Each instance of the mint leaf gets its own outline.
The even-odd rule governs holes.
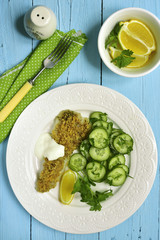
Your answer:
[[[123,50],[119,56],[113,59],[112,59],[111,63],[112,61],[116,66],[120,68],[128,66],[135,58],[136,57],[132,57],[133,51],[132,51],[128,49],[129,50]]]

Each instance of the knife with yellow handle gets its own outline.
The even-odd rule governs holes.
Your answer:
[[[70,46],[73,41],[69,36],[65,35],[60,41],[56,47],[51,53],[43,62],[43,67],[37,74],[34,78],[26,82],[22,87],[13,97],[0,112],[0,123],[2,123],[10,114],[25,96],[30,90],[33,86],[36,79],[43,71],[44,69],[49,68],[53,68],[60,60],[66,52]]]

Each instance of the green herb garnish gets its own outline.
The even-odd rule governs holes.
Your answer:
[[[119,42],[118,38],[118,34],[120,30],[123,25],[124,24],[120,25],[118,22],[110,33],[108,37],[105,42],[105,49],[106,49],[108,45],[113,46],[111,47],[117,48]]]
[[[120,68],[125,67],[131,63],[135,58],[136,57],[132,57],[133,51],[132,51],[128,49],[129,50],[123,50],[119,56],[111,60],[111,62],[113,62],[116,66]]]
[[[135,58],[136,57],[132,57],[133,51],[132,51],[128,49],[126,50],[122,50],[121,54],[117,57],[111,60],[111,62],[113,62],[116,66],[120,68],[128,66]],[[108,45],[117,49],[118,49],[119,42],[118,35],[120,30],[123,25],[124,24],[117,23],[113,29],[110,33],[108,37],[105,42],[105,47],[107,50]]]
[[[74,186],[72,193],[73,194],[77,192],[79,192],[81,195],[81,202],[85,202],[89,205],[91,206],[90,209],[90,211],[100,211],[102,207],[100,203],[102,201],[106,200],[108,197],[113,195],[112,192],[112,190],[107,190],[103,192],[96,191],[92,191],[91,187],[92,183],[85,174],[83,177],[78,174],[79,177],[78,178]]]

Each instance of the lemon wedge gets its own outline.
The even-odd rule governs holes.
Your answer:
[[[119,24],[123,24],[118,35],[118,38],[122,49],[129,49],[133,51],[136,55],[147,55],[149,54],[156,49],[156,45],[154,37],[150,30],[145,24],[138,20],[132,20],[128,21],[122,22]]]
[[[144,55],[139,55],[133,54],[132,57],[136,57],[135,58],[132,63],[131,63],[126,67],[129,68],[136,68],[141,67],[148,61],[149,57],[149,55],[146,55],[142,56]],[[110,53],[110,54],[113,59],[117,57],[121,54],[122,50],[113,48],[114,47],[109,47]]]
[[[76,181],[76,174],[71,170],[67,170],[62,176],[60,184],[60,201],[64,204],[69,205],[73,199],[74,195],[75,194],[71,194],[73,190],[74,185]]]

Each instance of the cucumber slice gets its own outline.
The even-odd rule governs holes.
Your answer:
[[[89,141],[91,145],[97,148],[101,148],[99,149],[107,147],[109,143],[109,140],[107,132],[104,128],[95,128],[89,135]]]
[[[117,150],[119,153],[126,154],[130,153],[133,149],[133,139],[128,134],[124,133],[119,135],[114,139],[113,144],[113,145],[116,151]]]
[[[112,129],[111,137],[113,133],[114,134],[117,133],[115,134],[119,133],[123,133],[123,130],[119,129]]]
[[[127,176],[129,174],[129,170],[128,166],[124,165],[125,164],[121,164],[117,166],[123,168],[126,173]]]
[[[99,120],[93,123],[93,128],[97,127],[101,127],[105,129],[107,131],[108,135],[110,135],[112,131],[112,129],[113,123],[111,122],[107,122]]]
[[[91,112],[90,119],[90,120],[92,123],[98,120],[107,121],[107,114],[106,113],[98,112],[93,112],[92,114]]]
[[[108,165],[108,169],[110,170],[114,167],[119,164],[125,164],[125,159],[124,155],[119,154],[110,159]]]
[[[89,150],[91,145],[90,144],[88,139],[86,139],[82,141],[80,145],[80,152],[84,157],[88,159],[89,157]]]
[[[101,181],[104,177],[106,173],[106,171],[105,167],[101,164],[97,162],[91,162],[87,164],[86,168],[88,177],[93,181],[97,182]]]
[[[113,148],[114,150],[113,142],[115,138],[116,137],[121,134],[123,133],[123,131],[119,129],[116,129],[113,133],[113,130],[110,136],[110,143],[109,141],[111,148]]]
[[[119,186],[123,184],[124,184],[124,183],[126,179],[126,174],[124,169],[120,167],[117,167],[115,168],[108,173],[107,178],[108,181],[110,185],[115,186]]]
[[[123,133],[122,129],[112,128],[112,133],[119,131],[122,131]]]
[[[108,122],[103,121],[99,120],[95,122],[94,122],[92,126],[94,127],[92,128],[97,127],[103,127],[103,128],[107,129],[108,123]]]
[[[97,161],[103,161],[107,160],[110,156],[110,148],[108,147],[100,149],[93,147],[91,147],[89,151],[89,153],[92,159],[96,160]]]
[[[78,153],[73,154],[70,158],[69,164],[69,168],[73,170],[74,171],[78,172],[84,169],[86,165],[87,161],[85,157]]]

